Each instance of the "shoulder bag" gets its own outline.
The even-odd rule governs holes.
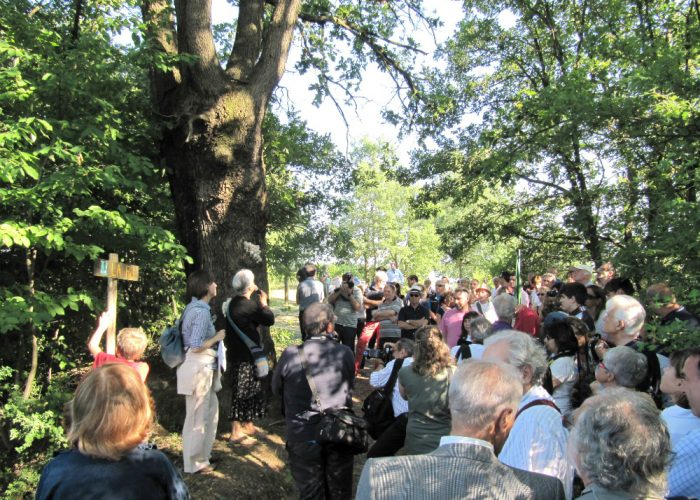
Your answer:
[[[362,408],[364,416],[368,423],[368,431],[371,437],[376,440],[393,422],[395,418],[392,401],[394,387],[398,377],[398,373],[403,364],[403,358],[395,360],[390,377],[385,386],[376,389],[365,398]]]
[[[324,409],[317,388],[309,370],[303,346],[299,346],[298,351],[301,363],[313,397],[321,414],[321,419],[316,430],[316,441],[323,445],[331,445],[340,451],[352,454],[358,454],[365,453],[368,448],[368,436],[367,429],[368,425],[366,420],[355,415],[352,410],[346,407]]]
[[[254,360],[255,374],[258,379],[266,378],[269,372],[269,364],[267,356],[263,349],[249,338],[232,320],[228,312],[228,306],[224,312],[229,324],[248,348],[253,359]]]

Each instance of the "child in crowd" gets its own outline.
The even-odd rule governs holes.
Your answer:
[[[141,328],[124,328],[120,330],[117,336],[117,348],[116,355],[108,354],[102,351],[100,345],[103,335],[113,320],[112,316],[109,312],[105,311],[100,316],[96,330],[92,334],[88,343],[88,347],[94,359],[93,369],[108,363],[123,363],[129,365],[140,375],[141,379],[145,382],[149,371],[149,367],[147,363],[138,361],[143,354],[148,344],[148,340]]]

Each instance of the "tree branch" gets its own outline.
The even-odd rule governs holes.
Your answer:
[[[226,74],[236,80],[247,80],[260,54],[262,43],[262,24],[265,4],[264,0],[239,0],[239,12],[235,40],[227,65]]]
[[[250,79],[254,86],[260,88],[255,94],[266,97],[259,104],[266,107],[268,98],[284,74],[295,25],[301,5],[301,0],[278,0],[272,15],[270,25],[267,31],[267,38],[263,46],[261,56],[255,66]]]
[[[551,182],[529,177],[521,174],[516,173],[516,177],[531,183],[546,186],[556,190],[566,195],[570,195],[570,191],[557,184]]]
[[[175,0],[178,23],[177,28],[179,52],[197,56],[197,60],[192,64],[187,66],[188,82],[194,86],[195,90],[204,95],[218,95],[220,87],[223,83],[222,72],[216,52],[211,25],[211,0]]]
[[[178,51],[176,40],[175,25],[168,0],[144,0],[141,6],[142,14],[146,27],[146,37],[157,52],[174,56]],[[173,108],[172,97],[182,80],[180,69],[175,66],[166,72],[151,68],[152,95],[157,114],[168,116],[173,115]]]

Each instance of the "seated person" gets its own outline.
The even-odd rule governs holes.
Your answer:
[[[581,319],[591,331],[595,331],[595,323],[585,307],[586,300],[588,299],[588,292],[586,287],[579,283],[567,283],[562,286],[559,293],[559,299],[561,310],[572,316]]]
[[[98,326],[89,339],[88,346],[90,352],[94,358],[93,369],[105,364],[117,362],[127,364],[137,371],[144,383],[149,372],[149,367],[147,363],[139,361],[145,350],[148,344],[148,340],[144,332],[139,328],[124,328],[120,330],[117,336],[116,355],[108,354],[101,350],[100,345],[103,336],[113,320],[112,315],[106,311],[99,318]]]
[[[683,384],[685,377],[683,373],[683,367],[690,351],[685,349],[671,353],[670,358],[670,364],[663,370],[660,386],[661,391],[670,398],[673,404],[662,411],[661,417],[668,427],[672,445],[674,449],[680,440],[690,432],[700,428],[700,419],[693,414],[687,396],[683,390]]]
[[[634,349],[626,346],[618,346],[607,351],[603,359],[598,365],[595,372],[596,380],[592,385],[594,393],[602,392],[612,387],[620,387],[634,389],[647,377],[647,361],[645,356]]]
[[[394,422],[383,431],[367,454],[368,458],[394,455],[404,445],[407,421],[408,403],[401,395],[399,389],[398,378],[397,376],[392,393],[392,404],[394,415]],[[391,346],[394,359],[390,360],[386,365],[379,359],[375,360],[374,370],[370,375],[369,384],[375,388],[385,387],[388,382],[393,371],[412,364],[414,343],[412,340],[403,338]]]
[[[617,388],[586,400],[577,414],[574,425],[569,436],[569,449],[585,488],[579,498],[583,499],[664,498],[666,487],[666,468],[670,460],[671,450],[668,434],[652,399],[640,393]]]
[[[186,485],[173,465],[162,452],[152,449],[143,449],[138,446],[146,439],[154,420],[154,413],[150,393],[134,369],[120,363],[109,363],[91,371],[77,388],[74,398],[67,405],[70,423],[67,438],[72,448],[59,454],[43,468],[35,499],[135,498],[189,499]]]

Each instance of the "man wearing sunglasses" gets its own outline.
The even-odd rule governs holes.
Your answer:
[[[419,328],[427,324],[430,316],[429,310],[422,306],[420,302],[423,292],[420,285],[414,285],[409,289],[408,294],[409,304],[405,306],[399,311],[398,320],[398,325],[401,329],[401,338],[406,338],[414,340],[415,331]]]

